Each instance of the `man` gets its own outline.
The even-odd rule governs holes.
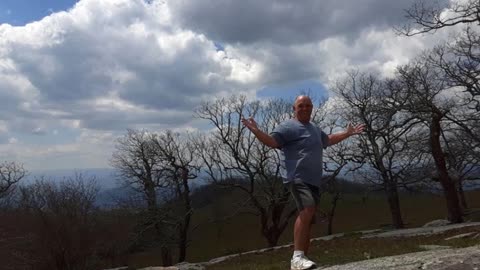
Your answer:
[[[313,106],[311,99],[304,94],[296,98],[293,108],[295,117],[279,124],[271,134],[267,134],[258,128],[257,124],[253,118],[242,119],[242,123],[253,133],[260,142],[273,148],[281,149],[282,155],[282,176],[296,203],[299,212],[294,225],[294,251],[291,263],[291,270],[302,270],[314,267],[315,263],[308,259],[307,255],[310,243],[310,237],[311,225],[318,205],[322,183],[322,159],[323,149],[330,145],[336,144],[353,135],[361,133],[365,125],[352,126],[350,123],[345,131],[328,135],[310,122]]]

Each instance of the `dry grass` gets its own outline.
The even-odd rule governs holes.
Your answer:
[[[368,259],[402,254],[420,251],[419,245],[447,245],[453,247],[465,247],[480,244],[480,238],[475,238],[471,237],[462,239],[457,239],[446,241],[445,238],[463,233],[470,232],[480,233],[480,227],[468,227],[466,228],[458,229],[439,234],[428,236],[422,236],[399,238],[394,237],[390,238],[377,238],[361,239],[360,234],[351,234],[344,237],[328,241],[316,241],[312,243],[310,258],[315,261],[321,266],[327,266]],[[262,254],[241,256],[224,262],[207,267],[208,270],[255,270],[289,269],[289,260],[292,254],[292,249],[281,249],[283,250],[272,251]]]
[[[202,224],[195,233],[194,238],[187,252],[187,262],[200,262],[207,261],[213,258],[267,247],[266,241],[260,236],[260,227],[256,217],[245,215],[240,215],[224,223],[204,223],[217,212],[229,212],[224,207],[230,205],[225,199],[219,198],[217,203],[195,211],[193,224]],[[416,245],[417,241],[431,241],[426,239],[415,240],[397,239],[360,240],[353,235],[348,237],[328,242],[315,243],[312,249],[313,258],[321,263],[328,264],[335,264],[343,262],[365,259],[364,251],[373,257],[391,255],[417,251]],[[339,203],[333,226],[334,233],[356,231],[381,228],[388,228],[391,218],[384,196],[370,196],[366,201],[362,200],[361,194],[358,195],[345,195]],[[434,219],[444,219],[446,215],[445,202],[442,196],[428,195],[401,195],[402,216],[407,227],[418,227]],[[245,256],[231,261],[221,267],[211,269],[285,269],[291,255],[291,250],[280,250],[266,255]],[[129,265],[134,268],[161,264],[159,252],[154,249],[147,252],[134,254],[129,259]],[[467,201],[470,208],[480,208],[480,191],[467,192]],[[279,241],[279,245],[290,243],[292,239],[292,224],[290,224]],[[326,235],[326,224],[316,224],[313,229],[313,237],[318,237]],[[329,196],[324,196],[321,203],[321,207],[329,207]],[[467,219],[474,221],[480,221],[480,216],[473,216]]]

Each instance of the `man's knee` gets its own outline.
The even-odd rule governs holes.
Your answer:
[[[316,207],[314,206],[310,206],[302,209],[299,213],[299,217],[304,220],[308,222],[312,219],[315,214],[316,210]]]

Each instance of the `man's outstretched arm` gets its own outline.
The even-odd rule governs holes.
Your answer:
[[[353,135],[359,134],[363,132],[365,125],[361,124],[354,126],[351,125],[353,124],[349,124],[346,130],[336,133],[328,135],[329,141],[329,145],[334,145]]]
[[[255,135],[258,140],[267,146],[274,148],[279,148],[279,144],[277,142],[273,137],[259,129],[256,122],[255,121],[252,117],[248,118],[249,119],[242,118],[242,123]]]

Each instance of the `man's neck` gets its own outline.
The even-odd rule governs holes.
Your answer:
[[[309,124],[310,122],[310,120],[304,121],[299,120],[297,117],[293,118],[303,124]]]

